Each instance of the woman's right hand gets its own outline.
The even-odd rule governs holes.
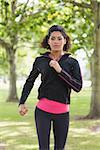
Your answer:
[[[27,106],[26,108],[25,104],[20,104],[19,109],[19,113],[22,117],[23,116],[28,112]]]

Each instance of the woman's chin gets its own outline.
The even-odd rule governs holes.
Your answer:
[[[61,52],[61,50],[57,49],[54,49],[50,51],[54,52]]]

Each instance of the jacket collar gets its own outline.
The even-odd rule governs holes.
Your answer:
[[[68,58],[69,54],[70,55],[72,54],[67,52],[63,55],[62,56],[60,59],[61,60]],[[40,55],[42,55],[44,57],[52,59],[49,57],[50,52],[46,52]]]

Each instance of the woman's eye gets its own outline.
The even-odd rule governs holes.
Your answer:
[[[54,36],[53,38],[52,36],[51,40],[55,40]]]
[[[62,38],[58,38],[58,40],[62,40]]]
[[[56,38],[54,37],[52,37],[51,40],[55,40]],[[62,40],[62,38],[57,38],[59,40]]]

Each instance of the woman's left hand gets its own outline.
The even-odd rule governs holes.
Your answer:
[[[56,71],[56,72],[60,73],[62,69],[58,62],[54,60],[51,60],[49,64],[51,68],[52,66]]]

